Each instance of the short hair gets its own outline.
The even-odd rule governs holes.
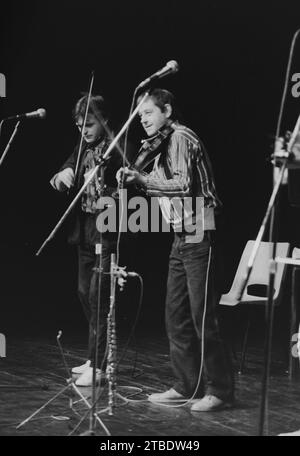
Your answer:
[[[170,118],[174,121],[178,121],[181,116],[177,108],[174,95],[172,93],[165,89],[158,88],[154,88],[149,92],[149,96],[153,101],[155,105],[159,107],[162,112],[166,111],[165,110],[165,105],[168,104],[172,107],[172,112]],[[143,95],[143,94],[141,94],[138,99],[138,102]]]
[[[88,109],[88,114],[94,115],[99,121],[108,119],[108,113],[106,105],[104,98],[100,95],[91,95],[90,97]],[[75,107],[72,113],[75,123],[80,117],[84,117],[86,111],[88,100],[88,94],[84,93],[82,97],[76,102]]]

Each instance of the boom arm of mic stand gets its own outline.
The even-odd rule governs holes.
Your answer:
[[[12,142],[17,132],[20,122],[19,120],[16,124],[13,132],[6,147],[4,152],[3,153],[0,160],[0,166],[1,166],[7,153]]]
[[[138,112],[138,111],[140,107],[148,96],[149,92],[145,92],[145,93],[141,100],[136,107],[119,132],[114,138],[112,142],[103,156],[103,160],[105,160],[108,158],[109,154],[126,130]]]
[[[123,134],[126,130],[133,119],[136,115],[140,107],[147,97],[149,93],[145,92],[144,96],[142,98],[131,115],[125,123],[117,135],[115,136],[101,160],[101,163],[97,165],[96,166],[69,206],[57,224],[51,232],[38,251],[37,250],[36,256],[38,256],[44,248],[48,242],[52,239],[59,228],[67,216],[69,214],[87,186],[96,174],[99,168],[103,163],[104,161],[108,159],[110,154],[112,150],[116,145]]]
[[[270,199],[268,205],[266,213],[261,226],[255,242],[248,262],[245,276],[237,299],[240,300],[242,297],[249,280],[253,267],[256,256],[266,228],[267,223],[273,207],[275,203],[278,193],[287,165],[288,158],[286,158],[281,168],[277,181],[275,185]]]
[[[292,149],[296,140],[300,130],[300,115],[299,115],[295,126],[288,143],[287,148],[287,152],[289,156],[292,152]]]

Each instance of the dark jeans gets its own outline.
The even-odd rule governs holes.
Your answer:
[[[169,268],[166,305],[166,325],[170,346],[170,354],[173,370],[177,380],[174,386],[176,391],[186,396],[191,396],[197,388],[196,397],[200,397],[204,394],[212,394],[222,399],[233,399],[233,372],[228,354],[220,337],[217,319],[215,313],[215,306],[218,301],[218,296],[213,285],[214,275],[214,255],[209,233],[206,233],[202,242],[196,243],[186,243],[184,235],[175,234],[169,260]],[[204,354],[202,378],[198,388],[197,387],[199,377],[201,358],[201,348],[204,342]],[[206,300],[206,307],[204,335],[202,333],[202,322]],[[207,285],[206,283],[209,258],[210,264]]]
[[[78,248],[79,268],[78,287],[78,293],[84,312],[89,323],[88,353],[87,358],[91,360],[93,366],[94,365],[95,351],[95,334],[97,319],[98,293],[99,285],[99,272],[93,269],[99,267],[99,255],[95,254],[95,245],[80,245]],[[115,250],[115,243],[102,239],[102,268],[99,307],[99,322],[98,345],[97,367],[106,368],[107,323],[107,316],[109,311],[110,297],[110,269],[111,255]]]

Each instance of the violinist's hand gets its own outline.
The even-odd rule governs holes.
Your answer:
[[[121,168],[117,171],[116,175],[116,179],[118,183],[119,187],[122,181],[123,184],[124,182],[123,183],[124,174],[124,169],[126,168]]]
[[[55,178],[55,186],[58,190],[62,191],[66,188],[71,188],[74,184],[74,172],[72,168],[66,168],[57,174]]]
[[[117,179],[119,184],[120,184],[121,179],[124,179],[124,184],[138,184],[144,186],[146,185],[146,181],[145,177],[141,175],[138,171],[130,169],[126,167],[124,168],[120,168],[117,173],[116,176]]]

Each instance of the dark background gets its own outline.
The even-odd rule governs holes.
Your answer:
[[[300,7],[297,1],[266,2],[182,1],[70,1],[12,2],[1,9],[1,53],[0,72],[5,74],[7,82],[7,97],[0,99],[1,118],[41,108],[47,109],[47,120],[24,120],[0,170],[1,223],[0,228],[0,300],[0,331],[4,333],[49,333],[55,336],[57,329],[82,334],[87,327],[76,296],[77,253],[66,242],[66,224],[38,258],[35,254],[71,201],[66,196],[58,194],[50,187],[49,180],[68,156],[76,143],[78,133],[72,122],[71,111],[82,90],[87,92],[91,70],[95,70],[94,93],[102,93],[111,106],[113,126],[117,127],[123,124],[128,115],[134,88],[138,83],[173,59],[179,63],[180,72],[161,81],[161,86],[174,92],[186,123],[198,133],[208,149],[213,165],[219,194],[224,204],[223,212],[218,221],[218,241],[223,257],[220,263],[220,285],[222,293],[229,290],[245,241],[256,238],[272,189],[272,169],[270,161],[291,42],[295,32],[300,26]],[[163,328],[163,312],[170,236],[149,233],[130,245],[123,247],[120,264],[139,272],[144,280],[145,292],[138,330]],[[299,209],[290,206],[285,186],[280,193],[279,238],[299,247]],[[132,280],[118,298],[120,327],[129,332],[138,306],[138,284]],[[299,114],[299,98],[292,98],[290,80],[287,94],[281,133],[293,129]],[[290,75],[300,72],[300,39],[296,43]],[[13,127],[12,122],[3,125],[0,146],[3,152]],[[136,120],[131,129],[131,140],[135,145],[143,133]]]

